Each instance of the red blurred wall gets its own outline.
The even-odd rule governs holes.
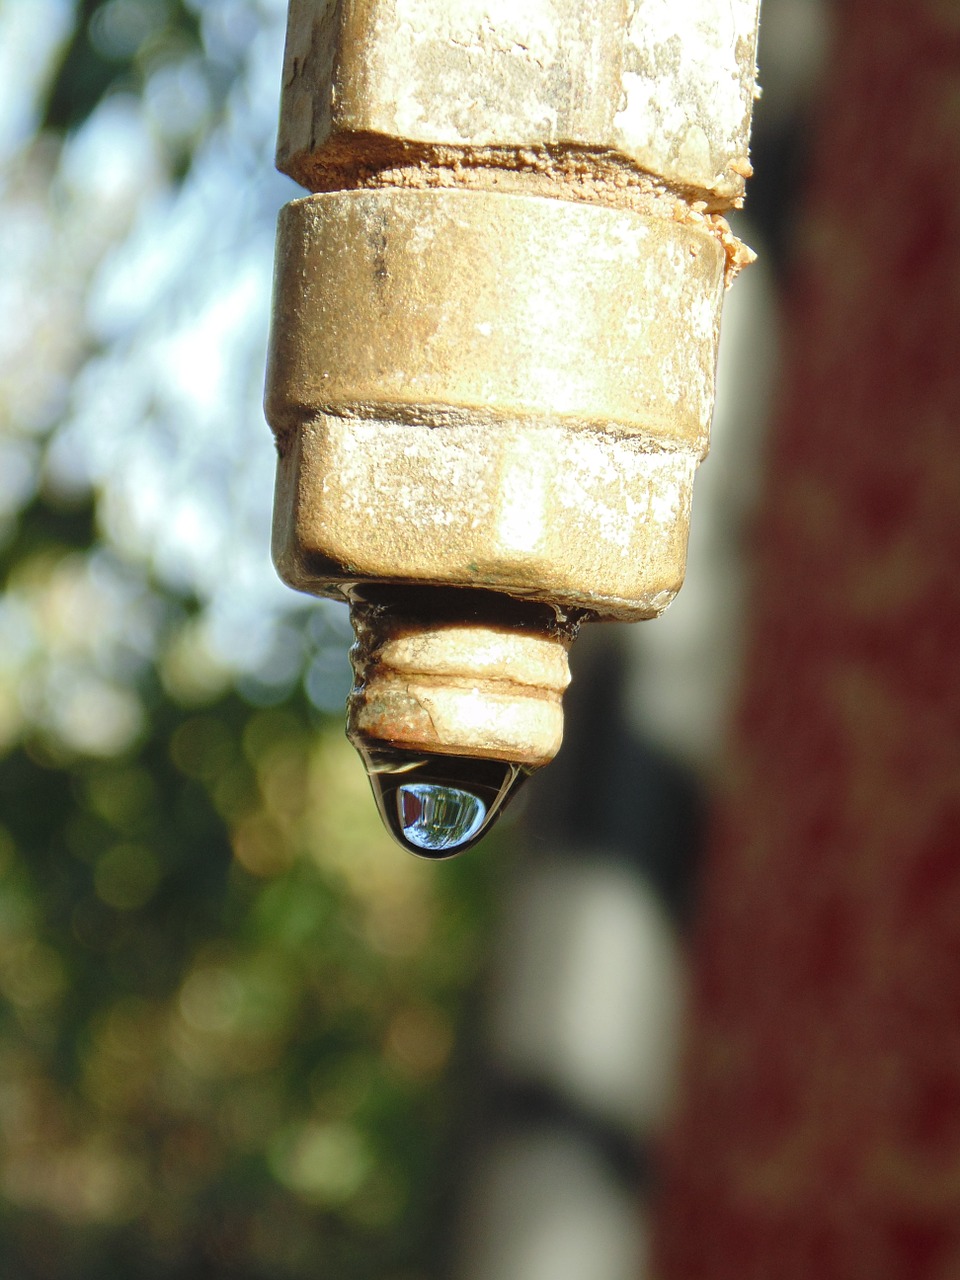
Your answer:
[[[745,684],[703,887],[696,955],[696,994],[681,1113],[667,1146],[654,1249],[656,1280],[942,1280],[960,1276],[960,0],[850,0],[837,6],[837,49],[824,97],[785,319],[788,369],[756,538],[757,574]]]

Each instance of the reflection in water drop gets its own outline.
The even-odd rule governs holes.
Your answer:
[[[446,858],[466,850],[486,833],[528,775],[528,771],[508,762],[423,753],[416,755],[394,749],[365,749],[361,750],[378,808],[387,827],[404,848],[422,858]]]
[[[429,783],[402,785],[397,792],[400,820],[406,840],[422,849],[432,851],[453,850],[471,839],[480,828],[486,815],[486,806],[478,796],[459,788],[445,787]]]

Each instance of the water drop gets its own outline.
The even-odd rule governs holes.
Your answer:
[[[402,784],[397,792],[397,800],[402,828],[407,841],[424,850],[436,852],[457,848],[473,837],[480,829],[486,816],[486,806],[482,800],[471,792],[458,788],[440,786],[432,783]]]
[[[465,851],[485,835],[528,774],[524,768],[507,762],[424,753],[414,754],[394,749],[361,749],[379,811],[390,832],[405,849],[418,856],[433,859],[446,858]]]

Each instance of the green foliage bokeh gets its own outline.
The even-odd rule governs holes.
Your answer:
[[[342,737],[342,719],[316,709],[297,678],[282,697],[245,698],[233,682],[206,680],[188,643],[196,602],[151,578],[141,571],[158,638],[154,654],[111,677],[134,693],[143,713],[139,729],[114,751],[86,752],[61,740],[27,709],[0,762],[0,1275],[45,1280],[171,1277],[409,1280],[429,1274],[448,1206],[451,1133],[463,1106],[454,1061],[465,996],[476,982],[490,907],[495,852],[438,867],[409,859],[381,830],[359,762]],[[198,56],[200,5],[170,0],[83,0],[45,95],[36,144],[50,153],[111,93],[137,94],[150,60]],[[58,494],[41,483],[6,527],[2,556],[3,590],[32,593],[40,617],[59,618],[57,602],[101,546],[95,492]],[[190,168],[190,147],[168,157],[173,183]],[[17,431],[16,410],[6,406],[0,431]]]

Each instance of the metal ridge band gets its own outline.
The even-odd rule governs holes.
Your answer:
[[[489,421],[534,417],[634,432],[704,454],[712,409],[724,255],[714,237],[700,228],[627,210],[530,196],[477,191],[389,189],[325,193],[294,202],[282,210],[278,234],[276,304],[268,370],[267,415],[280,438],[324,410],[374,418],[432,421],[447,415]]]

